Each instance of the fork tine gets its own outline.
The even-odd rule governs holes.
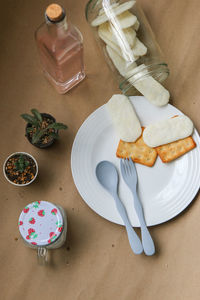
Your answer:
[[[127,175],[130,176],[130,170],[128,160],[126,157],[125,162],[125,166]]]
[[[133,167],[133,171],[135,168],[135,164],[133,162],[131,157],[129,157],[130,165],[132,169]]]
[[[126,159],[123,159],[123,165],[122,163],[123,167],[123,174],[126,178],[128,176],[126,163]]]
[[[120,160],[120,167],[123,178],[125,175],[124,162],[123,161],[125,160],[121,159]]]
[[[129,173],[131,176],[133,172],[131,163],[132,159],[129,157],[127,160],[127,162],[129,170]]]
[[[126,163],[126,159],[121,159],[121,163],[122,173],[123,177],[127,177],[128,176]]]
[[[127,175],[127,170],[126,161],[126,157],[123,162],[124,170],[125,175]]]
[[[135,165],[132,160],[130,156],[129,160],[129,164],[132,170],[132,173],[136,173],[137,174],[136,168]]]

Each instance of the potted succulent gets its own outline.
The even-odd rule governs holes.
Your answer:
[[[36,109],[32,109],[31,111],[32,115],[26,114],[22,114],[21,117],[27,122],[25,135],[29,141],[30,143],[39,148],[44,148],[48,147],[53,144],[54,141],[59,138],[58,131],[62,129],[67,129],[67,126],[61,123],[56,123],[56,122],[55,118],[50,115],[45,113],[41,113]]]
[[[28,185],[34,181],[37,176],[38,172],[38,166],[37,162],[34,157],[27,153],[23,152],[17,152],[12,154],[6,159],[4,163],[3,168],[4,175],[7,180],[14,185],[19,186],[24,186]]]

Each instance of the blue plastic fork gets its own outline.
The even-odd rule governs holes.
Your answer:
[[[121,158],[120,163],[120,167],[123,179],[131,191],[133,195],[134,201],[134,206],[140,223],[141,229],[142,242],[145,254],[149,256],[155,254],[155,248],[153,240],[147,228],[144,216],[142,205],[138,197],[137,192],[137,172],[134,164],[131,158],[128,159],[130,160],[126,159],[123,161]]]

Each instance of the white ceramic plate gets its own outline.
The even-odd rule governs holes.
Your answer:
[[[198,133],[195,129],[193,137],[197,145],[197,147],[185,155],[168,164],[162,163],[159,157],[153,167],[147,167],[136,163],[138,178],[138,192],[143,205],[145,217],[148,226],[155,225],[165,222],[179,214],[188,206],[195,196],[199,189],[200,183],[200,142]],[[96,179],[95,170],[96,166],[100,161],[105,160],[112,161],[119,171],[120,160],[115,155],[119,140],[112,125],[111,121],[104,105],[91,114],[82,125],[77,134],[73,144],[71,158],[71,166],[73,178],[76,186],[81,196],[91,209],[101,216],[112,222],[123,225],[121,218],[115,206],[115,203],[111,196],[103,189]],[[156,121],[174,116],[182,113],[170,104],[164,107],[156,107],[151,104],[143,97],[130,97],[142,125],[145,126]],[[120,174],[119,189],[119,195],[127,210],[129,218],[133,226],[138,227],[139,223],[137,216],[134,209],[132,195],[125,183]]]

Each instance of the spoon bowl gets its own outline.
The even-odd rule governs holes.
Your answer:
[[[117,170],[114,165],[110,162],[106,161],[103,161],[99,163],[96,168],[96,174],[97,178],[102,186],[112,195],[117,192],[118,184],[118,174]]]

